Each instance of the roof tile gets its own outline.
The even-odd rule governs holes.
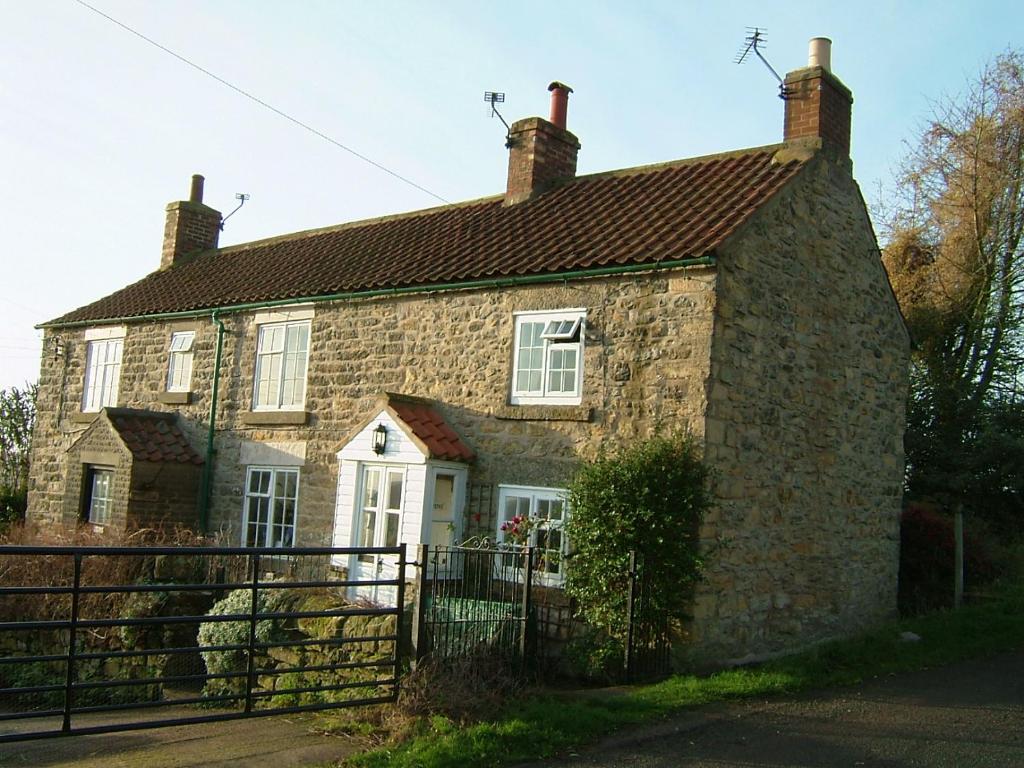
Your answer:
[[[706,256],[801,168],[802,161],[775,162],[775,146],[732,154],[580,177],[529,202],[506,207],[499,197],[271,239],[205,252],[58,318],[52,324],[134,317],[159,313],[207,309],[251,302],[308,298],[330,294],[464,282],[481,279],[558,273],[577,269],[653,263]]]
[[[387,403],[414,434],[427,448],[431,458],[444,460],[469,462],[475,458],[473,451],[463,443],[460,437],[448,424],[440,413],[427,400],[388,393]]]
[[[204,463],[203,458],[195,452],[177,423],[176,414],[134,409],[109,407],[104,410],[124,443],[136,459],[153,462],[188,463],[199,465]]]

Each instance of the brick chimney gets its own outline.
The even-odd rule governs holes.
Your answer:
[[[166,269],[177,263],[184,257],[200,251],[217,247],[221,222],[221,213],[203,204],[203,196],[204,176],[196,174],[192,176],[190,196],[189,200],[170,203],[166,208],[167,212],[160,269]]]
[[[799,139],[820,139],[822,148],[849,169],[850,165],[850,148],[852,93],[831,71],[831,39],[819,37],[810,40],[808,66],[788,73],[784,81],[785,108],[784,129],[784,138],[786,142]]]
[[[576,136],[566,129],[566,117],[568,98],[571,88],[557,81],[550,84],[548,90],[552,92],[550,120],[535,117],[527,118],[513,123],[509,132],[509,143],[510,149],[505,206],[523,202],[541,194],[562,182],[575,177],[578,153],[580,144]]]

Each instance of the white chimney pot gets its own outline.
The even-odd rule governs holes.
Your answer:
[[[808,67],[820,67],[827,71],[831,72],[831,47],[832,43],[831,39],[824,37],[814,37],[809,42]]]

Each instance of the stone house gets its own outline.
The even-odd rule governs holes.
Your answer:
[[[45,335],[28,517],[38,523],[132,524],[130,515],[98,519],[93,477],[104,477],[128,511],[144,491],[119,477],[141,461],[135,452],[92,447],[93,441],[119,442],[110,425],[126,407],[174,425],[196,455],[183,464],[200,473],[191,522],[241,545],[448,543],[476,533],[498,538],[501,522],[519,512],[538,518],[534,544],[564,551],[562,490],[580,460],[663,429],[687,428],[697,437],[716,473],[716,506],[700,533],[712,552],[707,578],[695,595],[693,639],[699,654],[720,658],[765,653],[852,631],[895,611],[903,426],[909,340],[892,294],[849,157],[852,94],[830,71],[827,58],[786,76],[784,141],[776,145],[577,177],[578,139],[564,125],[569,87],[552,83],[552,119],[530,118],[512,124],[507,190],[495,197],[218,248],[220,213],[202,202],[202,177],[194,177],[190,200],[169,204],[160,268],[136,283],[42,325]],[[357,572],[389,567],[370,558],[347,564]],[[177,483],[166,475],[148,481],[150,495]],[[559,585],[562,565],[545,575],[545,584]],[[186,518],[168,501],[167,518]]]

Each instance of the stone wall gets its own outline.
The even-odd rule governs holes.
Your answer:
[[[437,399],[444,416],[478,455],[469,482],[496,495],[499,482],[562,488],[580,459],[592,457],[602,448],[648,436],[658,428],[685,426],[702,436],[715,278],[712,269],[703,267],[644,276],[611,277],[555,285],[411,295],[317,305],[312,323],[306,403],[306,425],[255,425],[250,419],[257,333],[253,314],[226,316],[219,399],[211,522],[229,544],[239,542],[245,472],[242,458],[253,442],[282,444],[301,458],[297,537],[300,544],[330,543],[337,475],[336,451],[370,412],[381,390]],[[508,406],[515,311],[586,308],[587,314],[582,405],[577,407]],[[191,402],[163,403],[169,338],[183,324],[162,322],[129,323],[125,340],[118,406],[179,412],[192,444],[201,450],[205,444],[217,327],[206,320],[185,324],[196,331]],[[28,514],[33,521],[59,520],[66,449],[85,426],[79,420],[85,348],[82,329],[58,331],[65,343],[65,358],[45,358],[41,369],[39,422],[34,438],[34,468]],[[493,534],[493,522],[481,519],[479,532]]]
[[[884,272],[859,190],[849,174],[818,157],[718,255],[719,276],[706,435],[706,457],[717,472],[717,506],[702,531],[709,558],[708,580],[697,588],[693,633],[702,655],[718,659],[790,649],[817,639],[849,633],[893,614],[896,606],[900,500],[904,466],[902,440],[910,343]]]
[[[58,513],[60,521],[66,526],[73,526],[84,518],[88,478],[87,466],[109,467],[114,470],[111,482],[111,509],[108,524],[112,529],[124,530],[128,521],[127,514],[131,489],[132,456],[108,424],[97,423],[80,436],[66,455],[63,464],[66,480],[63,485],[63,497],[62,506]]]
[[[200,490],[202,467],[191,464],[164,462],[157,463],[135,461],[129,496],[129,528],[155,528],[178,525],[195,530],[198,524],[197,505]]]

